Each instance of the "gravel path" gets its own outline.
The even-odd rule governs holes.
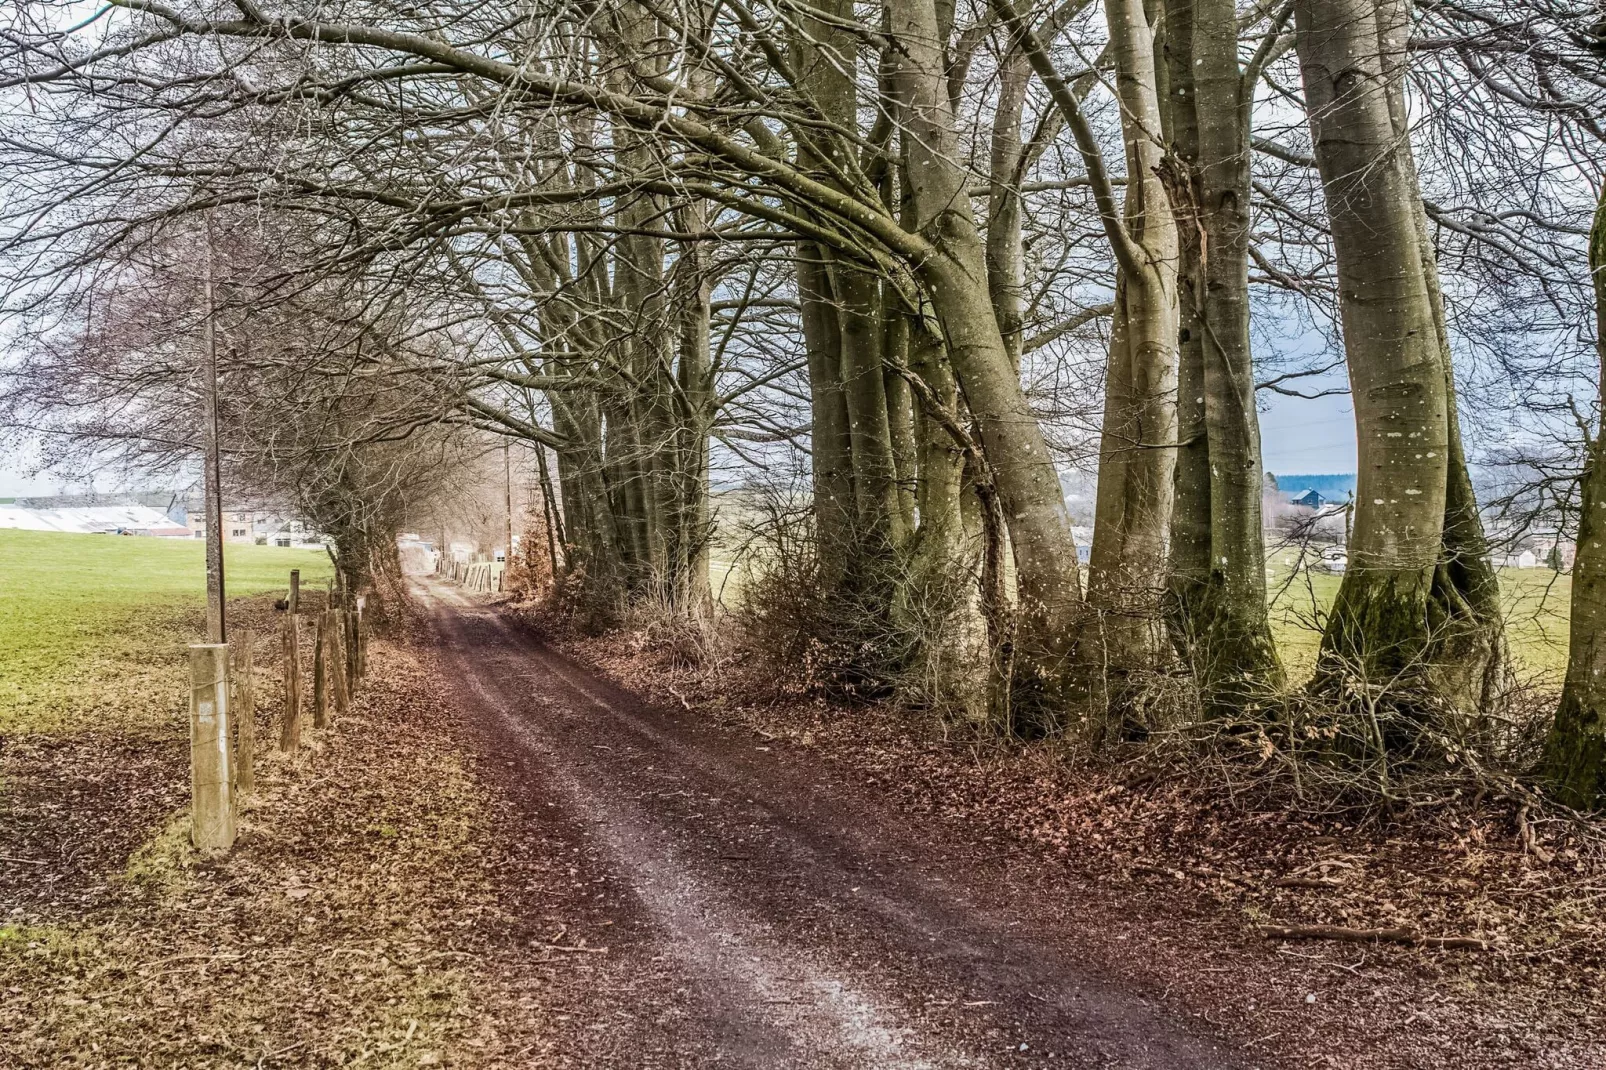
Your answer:
[[[1209,1036],[1208,1026],[1096,969],[1063,897],[1012,876],[1006,867],[884,807],[830,771],[788,761],[757,737],[714,727],[698,717],[647,705],[541,644],[456,589],[425,580],[416,591],[430,618],[453,697],[476,723],[487,761],[508,771],[508,789],[532,828],[560,831],[573,850],[575,885],[592,887],[589,916],[553,944],[578,957],[605,946],[609,975],[630,981],[598,992],[597,1019],[609,1022],[609,1063],[639,1052],[638,1065],[830,1068],[1084,1067],[1213,1068],[1271,1066],[1265,1057],[1250,1060]]]

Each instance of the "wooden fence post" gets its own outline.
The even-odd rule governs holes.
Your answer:
[[[313,728],[322,729],[327,728],[329,699],[327,678],[330,671],[330,666],[327,656],[327,636],[328,612],[317,613],[315,624],[313,683]]]
[[[250,630],[241,629],[236,632],[234,647],[235,663],[234,670],[236,702],[231,714],[235,737],[235,782],[238,794],[254,790],[255,720],[254,663],[254,636]]]
[[[342,637],[342,611],[332,609],[328,614],[327,632],[329,677],[332,685],[335,712],[339,716],[345,716],[349,711],[349,693],[344,666],[344,655]]]
[[[292,614],[296,614],[299,608],[300,574],[300,569],[291,569],[290,574],[290,586],[288,600],[288,611]]]
[[[357,599],[356,631],[357,647],[357,672],[359,679],[365,679],[367,670],[367,627],[364,620],[365,596],[359,595]]]
[[[358,648],[356,634],[356,610],[349,605],[342,612],[343,633],[345,640],[345,667],[349,694],[355,697],[358,681]]]
[[[200,850],[229,850],[235,840],[235,811],[229,717],[228,645],[224,644],[195,644],[190,646],[191,692],[192,842]]]
[[[286,613],[282,635],[284,670],[285,710],[280,739],[280,750],[287,753],[295,753],[299,749],[301,729],[301,681],[298,618],[294,613]]]

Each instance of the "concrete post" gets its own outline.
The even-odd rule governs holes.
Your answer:
[[[280,739],[280,750],[286,753],[296,753],[299,749],[301,730],[301,679],[298,618],[294,613],[287,613],[284,620],[282,636],[284,667],[285,705],[284,718]]]
[[[196,644],[190,646],[191,689],[192,841],[199,850],[228,851],[235,840],[235,811],[233,766],[230,742],[229,711],[228,646],[224,644]]]
[[[315,619],[314,660],[313,675],[314,673],[313,725],[315,729],[327,728],[329,700],[328,677],[331,668],[327,655],[327,643],[328,611],[318,613]]]
[[[344,657],[342,629],[343,613],[338,610],[331,610],[328,614],[326,632],[328,645],[327,660],[336,716],[345,716],[349,711],[349,692],[344,665]]]
[[[343,632],[345,640],[345,662],[348,692],[351,696],[356,694],[358,681],[358,647],[356,631],[356,610],[349,606],[342,613]]]
[[[357,642],[357,674],[360,679],[366,677],[367,671],[367,647],[368,643],[367,628],[364,620],[365,602],[365,596],[358,595],[355,633]]]

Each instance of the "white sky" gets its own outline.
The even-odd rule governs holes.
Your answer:
[[[1348,395],[1325,397],[1311,400],[1273,395],[1267,410],[1260,414],[1263,466],[1266,471],[1283,474],[1329,474],[1352,473],[1356,471],[1356,447],[1353,409]]]

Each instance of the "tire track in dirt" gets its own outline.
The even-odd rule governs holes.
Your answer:
[[[420,586],[457,698],[480,723],[490,746],[520,755],[523,784],[510,786],[549,824],[555,807],[589,840],[607,873],[590,875],[622,891],[619,900],[640,919],[619,929],[616,967],[653,976],[652,991],[687,1001],[676,1062],[688,1066],[947,1068],[1009,1066],[1163,1068],[1249,1066],[1147,1000],[1079,963],[1067,934],[1033,931],[1031,913],[998,909],[1021,895],[897,816],[864,804],[819,771],[798,767],[740,735],[648,705],[554,652],[454,588],[429,581]]]

